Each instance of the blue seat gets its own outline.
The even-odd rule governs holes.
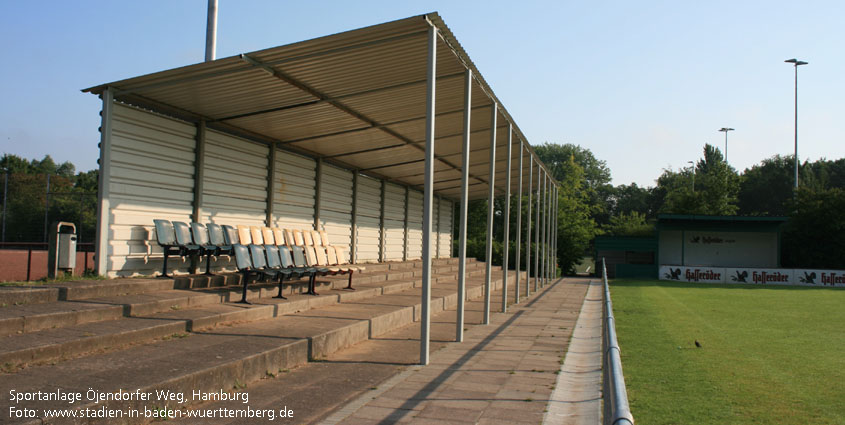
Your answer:
[[[219,251],[218,247],[210,242],[209,232],[205,225],[193,221],[190,225],[191,233],[194,241],[201,249],[207,257],[205,275],[213,275],[210,271],[210,264],[212,255],[219,255]]]
[[[167,274],[167,269],[168,259],[170,255],[179,255],[180,257],[184,257],[185,253],[182,247],[177,240],[177,235],[174,226],[169,220],[159,219],[153,219],[156,231],[156,235],[157,243],[162,247],[164,255],[163,268],[160,278],[171,278],[172,276]]]

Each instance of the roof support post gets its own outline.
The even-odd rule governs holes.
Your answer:
[[[194,172],[194,188],[191,220],[197,222],[201,222],[203,198],[204,163],[206,140],[206,124],[205,120],[201,120],[196,125],[195,149]],[[190,261],[190,273],[196,273],[198,265],[198,256],[191,256]]]
[[[541,201],[541,191],[542,169],[538,160],[537,166],[538,170],[537,177],[537,189],[536,202],[537,204],[535,214],[535,235],[534,239],[535,245],[534,270],[534,291],[537,292],[539,288],[539,282],[540,274],[539,270],[540,246],[540,233],[541,223],[540,219]]]
[[[482,323],[486,325],[490,323],[490,306],[492,285],[493,239],[495,179],[496,139],[498,107],[495,101],[491,116],[490,142],[489,177],[488,184],[489,188],[488,197],[487,232],[485,262],[486,260],[486,269],[484,293],[484,312]]]
[[[321,205],[322,191],[323,169],[323,158],[317,158],[316,163],[316,173],[315,196],[314,221],[314,229],[319,231],[321,229],[320,225],[321,221]]]
[[[542,231],[542,253],[541,262],[542,260],[541,269],[542,272],[541,277],[541,285],[545,286],[547,282],[548,243],[547,231],[548,229],[549,195],[549,178],[547,173],[545,173],[543,181],[543,213],[542,224],[543,222]]]
[[[358,190],[359,172],[355,170],[353,171],[352,190],[352,207],[351,220],[350,261],[352,264],[357,263],[357,239],[358,231]]]
[[[514,287],[515,295],[515,303],[519,303],[520,297],[520,290],[521,260],[522,213],[523,195],[523,145],[520,139],[519,148],[519,154],[518,167],[519,171],[517,180],[518,184],[517,203],[517,217],[515,237],[516,239],[515,264],[516,275]]]
[[[404,213],[404,223],[403,246],[403,261],[408,261],[408,251],[409,229],[409,203],[410,189],[407,185],[405,188]]]
[[[559,213],[559,187],[555,186],[554,211],[554,216],[553,239],[553,269],[555,273],[554,277],[557,277],[558,267],[558,239]]]
[[[551,177],[549,176],[546,180],[546,216],[544,223],[545,228],[544,243],[545,250],[544,263],[544,280],[545,284],[549,284],[550,269],[549,265],[551,252],[550,246],[551,212],[552,212],[551,205],[552,196],[551,195],[552,190]]]
[[[436,196],[435,211],[434,217],[435,239],[435,249],[434,258],[440,259],[440,238],[441,208],[441,204],[442,200],[440,196]]]
[[[511,168],[512,162],[512,124],[508,123],[506,172],[505,183],[504,221],[503,244],[503,262],[502,269],[503,273],[502,280],[502,312],[507,312],[508,283],[509,261],[509,242],[511,183],[512,172]]]
[[[458,218],[459,222],[459,245],[458,254],[459,260],[457,305],[456,322],[456,342],[463,342],[463,336],[466,283],[466,243],[467,223],[468,195],[471,124],[471,109],[472,71],[467,68],[465,82],[462,151],[462,169],[460,211]]]
[[[527,213],[526,220],[527,218],[526,233],[526,282],[526,297],[531,295],[531,290],[530,285],[531,279],[531,273],[532,269],[531,264],[531,259],[532,239],[531,235],[532,223],[531,218],[532,206],[533,178],[533,174],[534,162],[533,157],[529,151],[528,155],[529,169],[529,181],[527,195],[528,195],[527,204]]]
[[[273,227],[273,224],[275,212],[275,189],[274,185],[277,168],[276,163],[277,152],[276,143],[274,142],[269,144],[270,153],[269,151],[268,161],[267,192],[267,197],[265,226],[269,227]],[[315,230],[320,230],[319,227],[315,227]]]
[[[109,239],[110,216],[109,183],[111,175],[111,148],[113,100],[113,88],[107,87],[101,94],[103,105],[101,113],[99,173],[97,213],[96,243],[95,247],[96,271],[98,275],[106,275],[108,271]]]
[[[386,181],[382,179],[381,181],[380,202],[380,222],[379,245],[379,262],[382,262],[386,261],[386,240],[385,217],[385,209]]]
[[[422,255],[422,280],[421,313],[420,365],[427,365],[429,361],[430,319],[431,284],[431,241],[432,219],[434,163],[435,143],[435,100],[436,78],[437,29],[432,25],[428,30],[428,52],[426,98],[426,124],[425,131],[426,137],[425,148],[423,216]]]

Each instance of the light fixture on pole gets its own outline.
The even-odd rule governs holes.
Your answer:
[[[724,150],[725,156],[725,163],[729,162],[728,161],[728,133],[729,131],[733,131],[736,129],[732,128],[723,127],[717,131],[724,132],[725,134],[725,152]]]
[[[808,62],[798,60],[794,58],[792,59],[785,60],[786,63],[790,63],[794,65],[795,72],[794,97],[794,114],[795,118],[794,131],[794,186],[797,190],[798,184],[798,169],[799,163],[797,147],[798,145],[798,101],[797,103],[798,90],[797,86],[798,82],[797,71],[799,66],[808,64]]]

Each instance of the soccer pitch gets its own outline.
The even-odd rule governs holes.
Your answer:
[[[845,290],[837,289],[754,285],[723,285],[624,280],[611,281],[611,291],[625,378],[632,411],[637,424],[729,424],[762,423],[793,424],[845,424]]]

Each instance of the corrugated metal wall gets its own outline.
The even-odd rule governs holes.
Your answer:
[[[409,227],[408,242],[408,260],[422,258],[422,230],[423,208],[423,193],[412,189],[409,196],[409,212],[408,216],[409,220],[408,227]]]
[[[111,223],[108,236],[107,275],[114,276],[148,275],[161,270],[161,249],[156,242],[153,220],[157,218],[190,222],[192,210],[194,179],[194,155],[196,127],[187,123],[115,103],[112,116],[112,148],[111,177],[108,182],[110,190]],[[187,264],[175,259],[168,262],[171,269],[177,266],[186,271]]]
[[[405,188],[398,185],[387,183],[385,192],[385,260],[389,261],[394,260],[402,260],[404,252],[404,229],[405,207]]]
[[[357,224],[357,262],[361,263],[374,262],[379,262],[380,235],[381,193],[381,181],[361,175],[358,179]]]
[[[192,124],[116,103],[113,111],[110,192],[111,220],[106,273],[111,276],[152,275],[161,271],[162,251],[156,241],[153,222],[155,218],[191,222],[194,193],[194,167],[197,127]],[[222,224],[264,226],[266,217],[267,183],[269,146],[208,129],[203,162],[203,202],[201,206],[201,221]],[[273,225],[286,228],[313,229],[317,175],[315,160],[280,150],[276,154],[276,171],[273,181],[275,191]],[[423,192],[409,190],[408,247],[404,247],[405,187],[387,183],[385,189],[385,261],[402,260],[406,248],[408,260],[421,258]],[[322,168],[322,189],[320,213],[322,228],[329,232],[332,243],[351,248],[352,172],[325,164]],[[379,260],[381,229],[381,181],[361,175],[358,180],[358,262],[375,262]],[[434,211],[433,253],[446,258],[451,252],[452,201],[439,200]],[[169,262],[169,271],[188,272],[189,261],[173,257]],[[233,269],[233,264],[224,257],[213,263],[216,269]]]
[[[267,182],[269,149],[267,145],[252,142],[213,131],[207,131],[204,165],[202,221],[224,224],[265,226],[267,203]]]
[[[454,210],[454,206],[453,202],[445,199],[440,199],[439,216],[439,220],[438,249],[439,250],[438,255],[439,258],[447,258],[451,256],[452,248],[452,218]]]
[[[274,201],[274,218],[273,225],[278,227],[296,229],[313,229],[316,179],[316,160],[278,150],[276,156],[276,171],[274,181],[275,196]]]
[[[346,255],[350,253],[349,249],[351,242],[352,185],[353,176],[351,172],[326,164],[322,164],[322,179],[320,207],[320,215],[322,228],[328,232],[332,245],[347,246]]]

